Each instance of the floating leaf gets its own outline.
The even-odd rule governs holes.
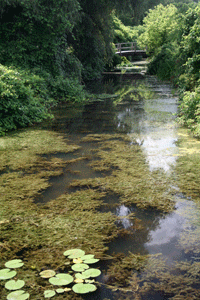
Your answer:
[[[53,270],[45,270],[39,273],[39,275],[43,278],[50,278],[54,276],[55,276],[56,272]]]
[[[73,259],[73,263],[77,264],[78,263],[82,263],[83,262],[81,258],[79,258],[75,259],[77,258]]]
[[[4,269],[0,270],[0,280],[6,280],[14,277],[17,273],[16,271],[8,269]]]
[[[100,259],[90,258],[92,259],[88,259],[84,260],[84,263],[88,264],[92,264],[98,262],[99,260]]]
[[[82,275],[86,278],[94,277],[98,277],[101,273],[101,271],[99,269],[91,268],[87,270],[82,273]]]
[[[64,288],[64,291],[67,292],[68,292],[72,290],[71,288]]]
[[[94,255],[90,254],[89,254],[82,256],[81,259],[84,260],[90,259],[94,258]]]
[[[58,274],[54,277],[50,278],[49,281],[51,284],[60,286],[65,285],[67,285],[71,283],[72,281],[73,283],[74,278],[70,275],[68,274],[60,273]]]
[[[73,267],[71,267],[73,271],[81,272],[89,268],[90,267],[86,264],[80,263],[82,264],[75,264],[71,266]]]
[[[54,296],[56,295],[54,294],[56,294],[54,290],[48,290],[44,291],[44,297],[46,298],[50,298]]]
[[[7,295],[7,300],[25,300],[29,298],[30,294],[25,292],[24,290],[17,290],[19,291],[12,292]]]
[[[11,260],[5,263],[5,266],[8,268],[19,268],[23,266],[24,264],[21,259],[13,259],[15,260]]]
[[[83,283],[85,281],[83,279],[79,278],[78,278],[73,281],[76,283]]]
[[[75,276],[77,279],[84,279],[87,278],[83,276],[82,273],[76,273]]]
[[[6,289],[11,290],[17,290],[22,288],[25,284],[26,283],[22,280],[15,280],[17,281],[13,280],[8,280],[10,281],[6,282],[5,287]]]
[[[85,283],[95,283],[95,280],[94,279],[90,280],[87,280],[86,278]]]
[[[61,288],[56,289],[56,292],[59,293],[64,293],[65,291],[65,289]]]
[[[63,253],[66,257],[67,256],[72,259],[74,258],[78,258],[83,256],[84,254],[85,256],[85,252],[83,250],[79,249],[70,249],[72,250],[68,250]]]
[[[95,291],[97,289],[95,285],[91,284],[78,283],[76,284],[72,287],[72,289],[75,293],[82,294],[83,294]]]

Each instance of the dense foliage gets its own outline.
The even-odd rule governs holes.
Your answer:
[[[192,3],[187,5],[182,5],[176,6],[172,4],[166,6],[158,5],[154,10],[150,10],[144,20],[144,33],[139,36],[138,41],[142,47],[147,45],[151,60],[149,67],[149,74],[156,74],[162,79],[170,79],[179,88],[180,96],[180,113],[179,120],[181,124],[189,127],[195,136],[200,136],[200,59],[200,26],[200,5],[196,5]]]

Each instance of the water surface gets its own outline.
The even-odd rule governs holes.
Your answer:
[[[172,212],[164,214],[158,211],[150,209],[144,210],[140,209],[135,205],[128,206],[121,203],[118,195],[108,194],[105,198],[106,207],[101,210],[110,210],[119,217],[118,226],[127,230],[129,234],[118,238],[109,245],[108,254],[113,255],[121,252],[127,257],[130,253],[144,255],[154,255],[159,254],[159,264],[165,263],[165,267],[161,266],[157,269],[158,279],[152,270],[152,279],[148,270],[139,273],[138,278],[143,278],[137,291],[126,296],[120,292],[113,292],[103,286],[90,299],[199,299],[193,290],[196,286],[196,278],[193,283],[188,279],[192,272],[188,273],[188,265],[192,268],[199,258],[198,241],[200,237],[200,213],[198,199],[200,199],[198,192],[195,199],[184,189],[184,180],[189,182],[184,168],[189,162],[191,166],[191,174],[195,166],[193,155],[195,151],[197,160],[200,152],[200,143],[188,135],[183,129],[179,129],[175,121],[178,108],[178,98],[172,94],[172,88],[169,83],[158,82],[153,76],[138,80],[132,79],[115,82],[110,79],[104,83],[99,83],[97,92],[118,95],[115,99],[110,98],[85,105],[81,108],[68,107],[68,106],[57,108],[57,117],[53,123],[45,125],[52,129],[66,134],[70,142],[80,144],[81,149],[72,154],[56,154],[68,162],[72,159],[83,157],[83,159],[73,164],[68,164],[60,177],[51,179],[52,186],[44,192],[39,200],[45,202],[55,198],[65,192],[69,193],[75,191],[69,186],[74,179],[99,178],[106,176],[106,172],[95,171],[90,165],[96,158],[94,150],[98,148],[98,143],[92,142],[85,142],[81,139],[91,134],[114,134],[118,133],[129,136],[133,144],[137,142],[144,156],[150,173],[157,174],[159,181],[161,175],[171,180],[170,186],[166,186],[166,191],[169,190],[175,202],[175,207]],[[175,290],[167,292],[171,284],[169,277],[175,273],[179,281]],[[133,212],[142,226],[140,230],[134,229],[135,220],[128,217]],[[176,266],[179,262],[188,264],[182,271]],[[151,287],[144,291],[144,281],[149,282]],[[163,273],[166,267],[170,275],[165,279]],[[181,294],[184,285],[188,285],[188,291]],[[192,148],[197,149],[192,152],[186,150]],[[193,178],[199,180],[197,172]],[[161,292],[157,286],[162,285]],[[191,191],[193,188],[193,182],[191,182]],[[102,275],[101,281],[105,283]],[[104,268],[108,268],[104,262]]]

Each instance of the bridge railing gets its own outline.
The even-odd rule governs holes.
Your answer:
[[[137,48],[137,42],[131,42],[127,43],[119,43],[115,44],[116,50],[116,52],[122,53],[120,52],[124,51],[129,51],[136,52]]]

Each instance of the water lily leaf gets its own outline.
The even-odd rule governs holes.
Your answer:
[[[21,259],[13,259],[15,260],[11,260],[5,263],[5,266],[8,268],[19,268],[23,266],[24,264]]]
[[[71,288],[64,288],[64,291],[67,292],[68,292],[72,290]]]
[[[83,283],[85,281],[83,279],[79,278],[78,278],[73,281],[76,283]]]
[[[46,298],[50,298],[56,295],[56,292],[53,290],[48,290],[44,291],[44,297]]]
[[[82,263],[83,262],[81,258],[79,258],[75,259],[77,258],[73,259],[73,263],[77,264],[78,263]]]
[[[95,291],[97,289],[95,285],[91,284],[78,283],[76,284],[72,287],[72,289],[75,293],[82,294],[83,294]]]
[[[87,280],[86,278],[85,283],[95,283],[95,280],[94,279],[90,280]]]
[[[84,251],[80,249],[70,249],[72,250],[68,250],[63,253],[66,257],[67,256],[72,259],[74,258],[78,258],[83,256],[84,254],[85,256],[85,251]]]
[[[94,255],[90,254],[89,254],[82,256],[81,259],[84,260],[90,259],[94,258]]]
[[[92,264],[98,262],[99,260],[100,259],[90,258],[92,259],[88,259],[84,260],[84,263],[88,264]]]
[[[10,281],[6,282],[5,287],[6,289],[11,290],[17,290],[22,288],[25,284],[26,283],[22,280],[15,280],[17,281],[13,280],[8,280]]]
[[[85,279],[85,277],[81,274],[83,273],[76,273],[75,276],[77,279]]]
[[[66,291],[62,288],[59,288],[55,290],[57,291],[55,292],[60,293],[64,293]]]
[[[51,284],[60,286],[65,285],[67,285],[71,283],[72,281],[73,283],[74,278],[70,275],[68,274],[60,273],[58,274],[54,277],[50,278],[49,281]]]
[[[71,266],[73,267],[71,267],[73,271],[81,272],[89,268],[90,267],[86,264],[83,263],[79,264],[75,264]]]
[[[86,278],[94,277],[98,277],[101,273],[101,271],[99,269],[91,268],[87,270],[82,273],[82,275]]]
[[[0,280],[6,280],[14,277],[17,273],[16,271],[8,269],[4,269],[0,270]]]
[[[56,272],[53,270],[45,270],[39,273],[39,275],[43,278],[50,278],[54,276],[55,276]]]
[[[25,300],[29,298],[30,294],[25,292],[24,290],[20,290],[12,292],[7,295],[7,300]]]

